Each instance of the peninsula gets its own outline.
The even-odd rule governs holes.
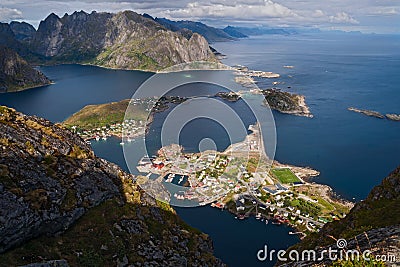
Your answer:
[[[155,157],[150,158],[145,155],[136,167],[143,175],[138,177],[138,183],[146,186],[150,190],[150,194],[160,196],[160,187],[164,187],[163,200],[169,202],[173,201],[177,204],[189,201],[194,201],[201,205],[212,202],[212,206],[217,208],[226,209],[235,214],[237,219],[243,219],[252,215],[266,223],[280,224],[284,223],[289,224],[298,229],[301,237],[305,236],[310,232],[318,231],[325,223],[345,217],[353,203],[336,198],[331,188],[325,185],[321,185],[310,181],[311,177],[319,175],[319,172],[309,168],[293,166],[271,161],[265,156],[261,134],[258,125],[253,125],[248,128],[253,132],[247,136],[243,142],[233,144],[224,151],[220,152],[210,150],[199,153],[184,153],[182,147],[175,144],[161,148]],[[179,187],[179,189],[172,191],[167,189],[169,183]],[[159,177],[149,182],[151,174]]]
[[[298,167],[271,161],[265,155],[260,133],[257,124],[250,127],[251,132],[243,142],[233,144],[223,152],[211,151],[205,151],[201,153],[184,153],[182,147],[178,145],[173,145],[161,148],[155,158],[144,157],[138,164],[138,170],[144,175],[138,176],[138,183],[143,186],[149,181],[150,173],[157,176],[153,184],[145,189],[152,195],[157,195],[166,201],[195,201],[201,204],[213,202],[213,206],[226,209],[235,214],[238,219],[243,219],[254,214],[258,219],[276,224],[287,223],[299,229],[302,236],[308,232],[317,231],[324,223],[343,217],[352,206],[352,203],[337,199],[330,187],[312,182],[310,178],[320,175],[318,171],[303,167]],[[128,142],[145,133],[147,127],[146,114],[163,111],[168,108],[168,103],[182,103],[187,98],[171,97],[162,97],[151,112],[150,108],[156,103],[154,98],[131,100],[132,118],[124,118],[125,111],[129,103],[129,100],[105,104],[88,106],[67,119],[63,124],[75,131],[85,139],[106,139],[111,135],[120,137],[125,136]],[[173,184],[184,188],[175,192],[167,191],[166,184]],[[238,95],[232,96],[228,93],[224,93],[219,97],[236,99]]]
[[[45,75],[31,66],[23,59],[13,50],[5,47],[0,46],[0,93],[11,92],[15,92],[31,88],[50,84],[51,82]]]

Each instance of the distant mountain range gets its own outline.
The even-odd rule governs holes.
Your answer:
[[[280,28],[258,27],[244,27],[228,26],[222,29],[216,28],[205,24],[201,22],[189,21],[187,20],[175,21],[164,18],[154,18],[148,14],[142,15],[157,22],[172,31],[177,32],[185,36],[190,37],[194,33],[200,34],[206,38],[208,42],[213,43],[213,42],[230,41],[235,40],[239,38],[246,38],[250,36],[272,34],[281,34],[286,35],[295,34],[298,32],[294,29],[290,28]]]
[[[217,61],[206,39],[198,33],[191,33],[190,36],[182,33],[172,31],[155,21],[132,11],[125,11],[114,14],[93,12],[89,14],[81,10],[70,15],[66,14],[61,18],[55,14],[50,14],[45,20],[41,21],[37,30],[30,24],[23,22],[0,23],[0,46],[6,47],[13,50],[31,64],[47,64],[74,63],[91,64],[111,68],[128,69],[159,70],[177,64],[194,61]],[[21,87],[16,83],[13,89],[24,89],[25,85]]]
[[[0,46],[6,47],[13,50],[30,64],[58,64],[69,63],[90,64],[104,67],[122,69],[138,69],[154,71],[163,69],[177,64],[195,61],[217,61],[220,54],[209,46],[209,42],[232,41],[252,35],[269,34],[290,34],[294,32],[282,29],[250,28],[229,26],[223,29],[212,27],[200,22],[188,21],[174,21],[164,18],[154,18],[147,14],[141,15],[131,11],[125,11],[116,13],[96,12],[88,13],[81,11],[60,17],[53,13],[41,22],[37,30],[31,25],[25,22],[0,23]],[[8,86],[15,90],[27,88],[28,83],[16,83],[12,85],[8,82]],[[16,81],[21,78],[13,77],[7,81]],[[5,83],[2,79],[3,88]]]

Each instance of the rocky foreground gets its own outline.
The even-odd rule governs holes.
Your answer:
[[[43,119],[22,114],[10,108],[0,107],[0,262],[2,266],[16,266],[57,260],[58,266],[224,266],[212,253],[212,244],[208,236],[188,226],[179,219],[171,207],[153,199],[140,190],[133,176],[123,172],[119,167],[95,156],[89,145],[76,135],[59,125],[55,125]]]

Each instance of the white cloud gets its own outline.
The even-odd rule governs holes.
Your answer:
[[[322,18],[326,16],[325,12],[319,9],[317,10],[315,10],[312,15],[312,17],[317,18]]]
[[[40,20],[44,19],[49,13],[54,12],[61,16],[66,12],[71,13],[76,10],[84,10],[88,12],[92,10],[114,12],[129,9],[141,13],[147,13],[153,16],[164,17],[177,20],[184,19],[202,21],[214,26],[223,27],[227,25],[239,25],[244,23],[248,25],[291,26],[313,26],[322,28],[343,27],[361,28],[365,26],[376,29],[381,26],[390,27],[398,33],[398,22],[400,18],[400,0],[364,0],[360,1],[338,0],[209,0],[176,0],[172,1],[150,0],[38,0],[1,0],[0,11],[0,20],[7,22],[14,19],[23,19],[37,26]]]
[[[233,4],[231,0],[228,5],[221,1],[215,1],[211,4],[209,4],[194,2],[189,3],[183,8],[173,10],[169,9],[164,12],[167,16],[174,18],[200,18],[207,17],[220,18],[243,19],[285,18],[294,17],[298,16],[294,11],[282,5],[269,0],[259,1],[255,1],[251,4],[239,1],[237,1]]]
[[[339,12],[335,14],[337,15],[331,16],[329,16],[329,18],[330,22],[335,23],[344,23],[359,24],[359,21],[358,21],[349,15],[348,13],[344,12]]]
[[[394,15],[398,15],[400,14],[399,10],[393,7],[383,7],[381,8],[376,8],[369,13],[371,15],[378,15],[376,16],[383,15],[389,16]]]
[[[8,22],[11,20],[23,19],[22,13],[20,10],[13,8],[7,8],[1,7],[0,10],[0,21],[3,22]]]

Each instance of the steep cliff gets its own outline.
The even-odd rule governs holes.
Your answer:
[[[36,32],[35,28],[31,25],[25,22],[22,22],[12,21],[9,25],[17,40],[26,41],[30,41],[34,36]]]
[[[34,87],[45,85],[51,82],[47,77],[37,70],[33,69],[30,65],[15,52],[8,48],[0,46],[0,92],[12,92]]]
[[[177,33],[172,32],[153,20],[131,11],[120,12],[115,14],[94,12],[90,14],[80,11],[70,15],[66,14],[61,18],[54,14],[50,14],[45,20],[40,23],[38,30],[30,44],[33,50],[39,54],[45,56],[52,62],[88,63],[111,68],[158,70],[176,64],[194,61],[215,61],[215,57],[209,48],[206,40],[202,36],[193,35],[189,40]]]
[[[6,107],[0,107],[0,266],[12,266],[63,259],[60,266],[126,266],[130,264],[145,266],[223,266],[221,262],[212,255],[212,244],[207,236],[187,226],[176,215],[172,208],[153,199],[140,190],[133,176],[125,173],[117,166],[95,156],[89,145],[80,138],[62,127],[40,118],[24,115]]]

